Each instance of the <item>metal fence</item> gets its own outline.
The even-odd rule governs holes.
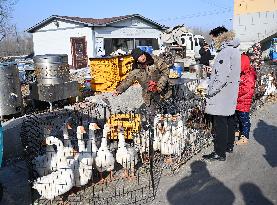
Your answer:
[[[153,152],[146,153],[148,157],[149,161],[142,163],[139,158],[135,159],[135,174],[133,178],[129,176],[123,176],[124,171],[122,166],[119,162],[114,163],[116,156],[116,150],[118,146],[118,139],[107,138],[107,148],[112,155],[114,166],[112,170],[106,171],[104,167],[97,167],[95,163],[91,164],[86,164],[88,172],[91,172],[91,177],[86,183],[75,187],[73,185],[77,183],[78,179],[74,179],[72,183],[72,189],[68,192],[51,200],[40,197],[38,194],[44,195],[42,192],[54,191],[52,189],[48,190],[48,186],[62,187],[63,185],[61,180],[55,184],[50,177],[48,182],[46,177],[40,177],[44,175],[49,176],[59,170],[54,168],[48,175],[39,173],[42,169],[46,169],[43,163],[37,165],[35,162],[40,157],[49,155],[49,150],[42,145],[44,140],[50,136],[54,136],[60,140],[65,144],[66,140],[63,135],[61,130],[66,119],[71,118],[71,122],[72,130],[70,130],[68,140],[72,143],[72,147],[76,150],[75,156],[85,154],[80,151],[80,145],[78,145],[78,139],[75,131],[78,125],[82,125],[88,132],[89,128],[89,122],[93,117],[101,129],[95,131],[95,136],[96,146],[100,149],[103,132],[104,120],[99,111],[95,111],[95,104],[84,109],[76,110],[65,110],[61,112],[44,115],[36,115],[28,116],[24,122],[22,128],[21,136],[23,145],[25,148],[25,156],[30,172],[30,185],[40,190],[40,194],[33,188],[32,201],[37,204],[58,204],[64,201],[70,204],[139,204],[154,198],[156,188],[160,178],[161,172],[161,166],[157,164],[158,162],[154,161]],[[80,172],[81,159],[73,168],[73,176],[77,177],[75,171]],[[134,149],[134,142],[125,141],[129,148]],[[53,177],[66,175],[67,170],[59,175],[53,175]],[[87,133],[83,139],[87,142],[89,137]],[[55,147],[52,151],[54,156],[57,152]],[[106,155],[103,160],[108,160],[110,156]],[[64,182],[72,180],[69,178],[64,178]],[[113,170],[113,177],[109,176]],[[140,137],[140,132],[136,134]],[[101,175],[99,169],[103,172]],[[104,112],[105,108],[101,111]]]
[[[173,92],[173,98],[163,104],[167,109],[167,114],[156,113],[154,121],[147,119],[148,113],[141,109],[133,110],[127,113],[121,110],[112,113],[109,108],[109,104],[85,103],[76,104],[71,110],[60,110],[56,112],[31,115],[27,116],[22,126],[21,139],[24,147],[25,159],[29,168],[29,180],[32,187],[32,200],[34,204],[145,204],[154,199],[162,173],[170,175],[176,173],[181,165],[211,142],[211,128],[204,114],[205,101],[202,97],[197,97],[187,88],[190,86],[175,86]],[[67,147],[59,159],[55,160],[61,146]],[[82,161],[87,155],[94,160]],[[121,149],[128,155],[120,155]],[[62,164],[61,158],[66,158],[66,162]],[[48,144],[55,144],[54,147]]]
[[[166,110],[166,114],[157,112],[152,120],[146,119],[149,114],[146,110],[142,108],[130,111],[119,110],[112,112],[109,106],[109,102],[95,103],[88,102],[76,104],[70,109],[64,109],[49,113],[37,113],[26,117],[22,125],[21,138],[24,149],[25,157],[29,170],[29,180],[32,191],[32,203],[38,204],[145,204],[154,199],[161,176],[175,174],[183,164],[202,149],[210,144],[212,140],[212,129],[210,121],[204,113],[205,99],[194,94],[197,82],[190,82],[186,84],[174,86],[172,98],[161,104],[161,110]],[[253,100],[252,111],[257,110],[268,98],[276,93],[276,67],[272,66],[262,67],[257,76],[257,81],[255,95]],[[53,159],[59,151],[59,145],[69,148],[62,156],[66,158],[66,163]],[[45,146],[46,141],[57,141],[54,146]],[[92,161],[86,160],[82,161],[87,155]],[[102,155],[102,161],[99,165],[100,159]]]

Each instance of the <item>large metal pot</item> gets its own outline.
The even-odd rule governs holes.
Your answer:
[[[196,73],[196,78],[203,79],[201,78],[205,78],[207,77],[207,73],[203,70],[204,66],[201,64],[197,64],[193,65],[190,65],[189,70],[190,73]]]
[[[46,54],[48,55],[38,55],[34,57],[35,69],[36,76],[37,78],[37,82],[40,84],[49,85],[60,84],[69,81],[69,75],[68,56],[66,55],[50,54]]]
[[[22,100],[21,87],[19,77],[19,71],[15,62],[9,62],[5,63],[0,63],[0,116],[2,116],[14,114],[18,113],[22,111]]]

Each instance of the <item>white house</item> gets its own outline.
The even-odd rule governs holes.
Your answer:
[[[35,55],[54,54],[68,54],[69,64],[77,68],[79,68],[87,66],[88,58],[97,56],[108,55],[119,48],[127,52],[137,46],[153,46],[154,49],[158,49],[160,44],[159,40],[160,34],[165,28],[164,26],[138,14],[129,15],[116,17],[99,19],[62,16],[54,15],[40,22],[26,31],[33,34],[34,51]]]

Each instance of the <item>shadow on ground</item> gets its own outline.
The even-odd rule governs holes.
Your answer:
[[[265,197],[259,187],[254,184],[250,183],[245,183],[241,185],[240,188],[241,193],[242,193],[245,204],[246,205],[274,205],[272,202]]]
[[[27,205],[31,204],[30,185],[29,187],[28,178],[28,170],[24,161],[17,161],[19,162],[12,163],[7,166],[1,168],[0,171],[0,205]]]
[[[205,162],[201,161],[196,161],[191,164],[191,175],[182,179],[173,187],[167,192],[167,198],[168,202],[172,205],[184,205],[182,204],[191,205],[202,205],[207,204],[220,205],[224,204],[225,205],[232,205],[235,199],[234,193],[215,177],[211,176],[208,170]]]
[[[269,125],[262,120],[261,119],[258,123],[256,128],[255,129],[253,134],[256,141],[263,146],[264,146],[265,150],[266,153],[265,153],[264,157],[267,161],[271,167],[277,167],[277,127],[270,125]]]

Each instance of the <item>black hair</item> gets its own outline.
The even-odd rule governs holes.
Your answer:
[[[137,61],[140,56],[146,53],[139,48],[136,48],[132,50],[131,54],[135,61]]]
[[[218,27],[217,27],[211,30],[209,34],[210,35],[214,36],[212,37],[217,37],[223,33],[228,32],[228,28],[227,30],[224,26],[220,26]]]

